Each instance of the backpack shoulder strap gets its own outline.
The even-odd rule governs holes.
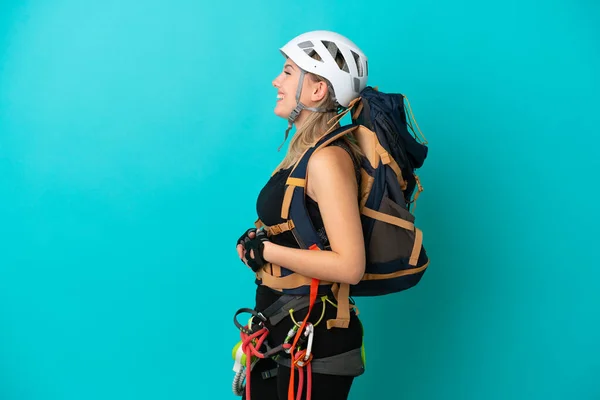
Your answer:
[[[313,246],[323,249],[322,243],[318,234],[312,223],[305,205],[305,193],[308,161],[313,154],[326,146],[335,140],[355,130],[358,126],[353,124],[348,126],[341,127],[325,135],[312,147],[306,150],[294,167],[286,182],[286,188],[281,210],[281,217],[286,220],[292,220],[294,227],[292,231],[301,248],[310,248]]]

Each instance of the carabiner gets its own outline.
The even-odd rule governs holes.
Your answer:
[[[314,327],[311,323],[307,323],[306,329],[305,331],[305,335],[308,335],[308,342],[306,350],[305,358],[305,361],[308,361],[311,355],[312,345],[313,345],[314,333]]]
[[[312,361],[312,354],[311,354],[314,336],[314,327],[311,323],[307,323],[305,330],[301,339],[306,342],[307,341],[307,345],[306,350],[299,350],[300,352],[295,360],[293,360],[293,365],[301,368]]]
[[[298,325],[294,325],[288,332],[283,344],[286,345],[290,343],[295,336],[298,329]],[[291,346],[288,348],[284,349],[284,351],[288,354],[289,354],[291,350]]]
[[[234,323],[237,328],[244,333],[250,335],[254,333],[253,327],[249,325],[245,327],[240,324],[237,320],[237,316],[243,313],[248,313],[252,315],[252,316],[248,324],[253,323],[253,318],[257,318],[261,321],[256,324],[262,328],[267,319],[263,314],[252,309],[246,308],[241,308],[235,313],[234,318]]]

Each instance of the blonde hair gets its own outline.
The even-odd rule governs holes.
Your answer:
[[[305,119],[293,136],[288,147],[287,154],[277,168],[277,170],[289,168],[295,164],[308,147],[312,147],[330,128],[337,129],[340,125],[338,121],[329,125],[327,122],[337,115],[337,111],[330,111],[326,112],[309,112]],[[323,100],[322,100],[314,107],[332,110],[337,110],[337,106],[331,93],[331,85],[325,78],[311,73],[306,73],[306,76],[314,82],[325,82],[329,89]],[[357,161],[362,153],[352,133],[343,136],[342,139],[346,144]],[[336,61],[340,67],[343,65],[343,59],[339,53]],[[311,55],[314,59],[321,60],[317,53]]]

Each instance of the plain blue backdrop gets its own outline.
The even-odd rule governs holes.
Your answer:
[[[287,124],[272,113],[277,94],[270,84],[284,63],[278,48],[291,38],[310,29],[330,29],[348,36],[368,54],[372,86],[408,95],[420,127],[430,143],[430,155],[420,174],[424,187],[416,213],[432,263],[421,284],[409,292],[382,298],[358,300],[366,331],[367,373],[358,379],[350,399],[600,399],[600,318],[597,203],[600,66],[600,8],[595,1],[362,1],[244,2],[144,1],[2,1],[0,11],[0,400],[192,399],[231,399],[232,347],[240,339],[231,319],[238,308],[253,306],[253,278],[234,253],[235,239],[255,221],[255,198],[284,153],[276,153]]]

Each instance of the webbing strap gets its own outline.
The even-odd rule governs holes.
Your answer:
[[[332,282],[320,281],[320,285],[332,285],[332,290],[338,306],[336,318],[327,321],[327,325],[328,329],[334,328],[348,328],[350,321],[350,309],[352,308],[349,301],[350,289],[350,284],[335,284]],[[302,286],[309,285],[313,282],[311,278],[295,273],[282,277],[273,276],[264,268],[257,272],[257,277],[263,285],[279,291],[283,289],[294,289]],[[282,315],[277,317],[279,321],[285,317]],[[308,302],[308,296],[300,296],[306,299],[304,301]],[[283,304],[287,301],[284,299],[281,303]],[[275,306],[271,305],[268,309]],[[273,267],[277,267],[273,263]],[[296,307],[289,307],[296,309]]]
[[[407,188],[407,184],[404,179],[400,168],[397,163],[379,142],[376,146],[376,150],[382,161],[384,165],[389,165],[395,173],[402,190],[404,190]]]
[[[342,112],[337,114],[329,120],[327,121],[327,125],[332,125],[330,129],[322,136],[324,136],[328,134],[335,129],[335,128],[341,119],[347,114],[351,111],[354,106],[360,99],[360,97],[351,101],[351,102],[347,108],[343,111]]]
[[[327,321],[327,329],[336,328],[348,328],[350,321],[350,308],[349,297],[350,291],[349,284],[343,283],[336,287],[337,288],[332,288],[338,304],[337,308],[337,312],[336,319],[332,319]]]
[[[281,214],[281,218],[285,220],[287,220],[289,215],[289,211],[292,199],[292,196],[296,186],[290,185],[288,185],[285,191],[284,198],[282,203]]]
[[[418,176],[415,174],[413,174],[415,178],[416,184],[418,189],[414,196],[413,200],[410,202],[414,204],[414,206],[412,212],[414,213],[416,209],[416,202],[418,198],[423,190],[423,187]]]
[[[382,221],[387,223],[392,224],[411,231],[415,230],[414,224],[410,222],[394,216],[376,211],[367,207],[363,207],[362,212],[365,216]]]
[[[277,376],[277,368],[272,368],[274,369],[267,370],[262,372],[261,375],[263,380],[264,380]]]
[[[361,101],[358,105],[356,109],[353,111],[352,116],[352,120],[356,120],[358,116],[361,112],[363,108],[363,102]]]
[[[265,230],[266,230],[269,236],[281,234],[281,233],[294,229],[295,226],[292,220],[289,220],[285,222],[280,224],[269,226],[265,226]]]
[[[281,266],[280,266],[276,264],[269,263],[270,267],[270,274],[275,277],[281,277]]]
[[[282,277],[278,277],[271,275],[263,268],[257,272],[257,279],[262,280],[262,284],[271,288],[286,289],[293,289],[297,288],[301,286],[310,285],[313,279],[297,273],[295,273]],[[332,284],[332,282],[320,281],[320,285],[328,285]]]
[[[359,128],[359,126],[355,125],[338,133],[319,145],[315,151],[317,151],[327,146],[331,143],[339,138],[348,134],[355,131],[355,130]],[[326,136],[332,132],[328,132],[322,136],[320,140]]]
[[[400,218],[376,211],[364,206],[361,213],[371,218],[395,225],[414,232],[415,236],[413,247],[409,261],[409,265],[416,266],[418,261],[423,240],[422,231],[414,226],[414,224]]]
[[[290,315],[289,310],[300,311],[310,306],[310,300],[308,296],[301,296],[283,295],[271,305],[265,309],[262,313],[269,321],[272,325],[276,325]],[[322,302],[322,298],[318,297],[315,301],[315,305]]]
[[[365,370],[362,356],[362,348],[357,348],[343,353],[332,356],[317,359],[313,358],[311,362],[313,374],[314,373],[329,375],[348,376],[358,376],[364,373]],[[274,361],[283,366],[290,367],[290,358],[277,357]]]
[[[305,179],[289,177],[286,181],[286,184],[289,185],[300,187],[305,187],[306,180]]]
[[[417,264],[420,253],[420,248],[421,250],[423,236],[421,230],[417,228],[415,228],[415,234],[416,234],[414,243],[411,256],[409,261],[409,265],[416,266]]]
[[[273,303],[263,311],[261,312],[266,318],[270,318],[277,314],[277,312],[281,310],[293,301],[300,298],[305,296],[282,295]],[[291,306],[287,309],[292,308]]]
[[[426,269],[429,265],[429,261],[421,267],[409,269],[397,271],[392,273],[384,274],[365,274],[361,280],[364,281],[380,280],[397,278],[397,277],[415,274],[419,273]]]

